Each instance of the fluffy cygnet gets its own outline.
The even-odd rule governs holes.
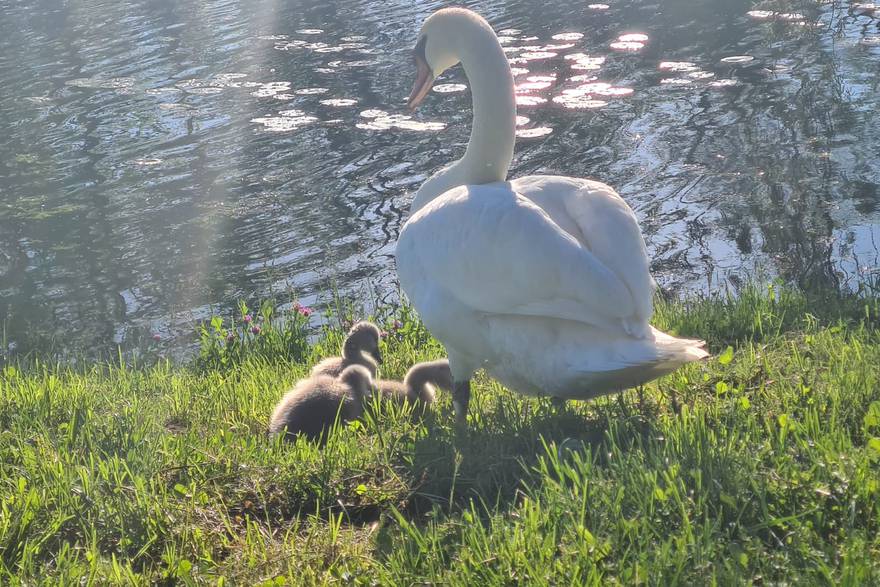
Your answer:
[[[342,370],[338,378],[322,375],[302,380],[280,400],[273,413],[269,427],[269,433],[285,433],[287,440],[294,440],[296,436],[301,434],[310,439],[319,439],[324,442],[338,415],[340,424],[362,416],[364,400],[372,394],[372,377],[368,369],[361,365],[351,365]]]
[[[380,329],[370,322],[363,321],[355,324],[349,331],[344,342],[341,357],[332,357],[324,359],[314,366],[311,372],[311,376],[326,375],[336,377],[349,365],[361,365],[367,368],[374,377],[376,373],[378,363],[381,363],[381,354],[379,350]]]
[[[402,382],[391,380],[377,380],[372,384],[387,398],[393,399],[402,403],[406,401],[413,403],[420,402],[424,404],[431,404],[435,398],[433,386],[437,386],[448,390],[452,389],[453,379],[448,360],[442,359],[434,361],[418,363],[410,368]]]

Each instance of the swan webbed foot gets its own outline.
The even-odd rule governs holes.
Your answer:
[[[469,405],[471,391],[470,388],[470,379],[462,381],[455,381],[453,387],[453,392],[452,396],[456,424],[459,428],[466,426],[467,418],[467,413]]]

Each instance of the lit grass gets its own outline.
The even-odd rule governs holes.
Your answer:
[[[748,289],[737,298],[659,304],[656,324],[680,334],[706,337],[716,357],[702,365],[689,366],[641,390],[557,409],[549,401],[523,398],[482,376],[476,379],[468,433],[456,436],[446,393],[421,421],[393,405],[376,406],[376,415],[336,431],[323,451],[304,441],[290,445],[263,435],[271,409],[284,390],[341,342],[342,330],[330,329],[319,343],[303,348],[286,331],[225,356],[218,346],[192,369],[163,364],[138,369],[104,365],[86,371],[36,365],[21,370],[7,365],[0,378],[0,584],[123,583],[327,584],[638,584],[774,583],[863,585],[880,583],[880,306],[875,298],[808,297],[795,292]],[[413,362],[442,355],[442,348],[405,309],[394,317],[403,324],[385,340],[383,376],[400,377]]]

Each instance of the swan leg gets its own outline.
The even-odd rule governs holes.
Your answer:
[[[624,417],[629,418],[631,414],[629,409],[625,401],[624,394],[622,391],[617,394],[617,402],[621,413]]]
[[[676,415],[681,415],[681,407],[678,401],[677,393],[674,388],[671,391],[669,396],[671,408]]]
[[[550,398],[551,405],[558,411],[561,411],[565,409],[566,405],[566,400],[563,398],[554,396]]]
[[[455,416],[456,424],[460,426],[466,425],[466,420],[470,397],[471,392],[470,387],[470,378],[463,381],[455,381],[453,388],[453,405]]]

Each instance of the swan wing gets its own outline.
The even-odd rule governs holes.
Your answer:
[[[586,248],[626,286],[635,306],[635,315],[626,321],[625,326],[631,334],[646,336],[649,332],[648,324],[653,312],[653,296],[655,284],[650,274],[647,250],[636,216],[630,206],[609,185],[585,179],[556,176],[528,176],[511,181],[513,189],[538,205],[562,228],[568,232]]]
[[[424,291],[425,282],[441,287],[467,307],[486,314],[536,316],[578,321],[618,331],[623,329],[624,320],[634,315],[636,311],[632,296],[624,283],[573,236],[558,226],[546,212],[527,198],[513,191],[507,183],[455,187],[426,205],[412,216],[401,231],[397,249],[398,272],[403,289],[413,298],[412,291]]]

